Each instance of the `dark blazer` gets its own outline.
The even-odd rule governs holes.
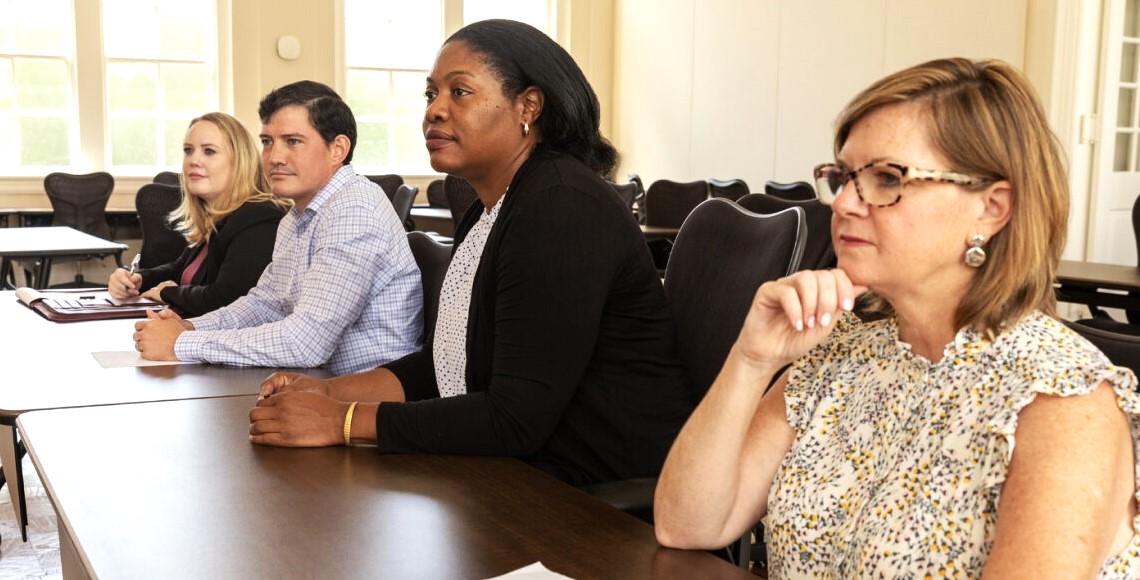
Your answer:
[[[657,271],[633,216],[608,185],[577,160],[539,150],[517,172],[485,246],[473,284],[467,335],[467,395],[439,399],[430,340],[423,350],[386,365],[400,379],[409,403],[381,403],[377,418],[378,449],[382,452],[419,452],[517,456],[569,483],[580,485],[658,474],[670,445],[692,409],[687,371],[679,361],[675,327]],[[481,204],[470,207],[456,230],[457,247],[483,211]]]
[[[161,291],[162,299],[188,317],[198,316],[225,306],[247,293],[257,282],[272,256],[278,223],[285,214],[286,210],[270,202],[247,202],[221,221],[209,242],[207,257],[188,285],[169,286]],[[148,289],[166,280],[179,282],[183,271],[198,254],[199,246],[193,246],[186,249],[176,261],[153,268],[141,270],[143,289]]]

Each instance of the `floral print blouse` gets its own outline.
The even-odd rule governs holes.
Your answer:
[[[1134,391],[1136,378],[1130,370],[1113,366],[1095,347],[1059,322],[1036,312],[1000,334],[993,342],[970,328],[959,331],[939,362],[930,362],[899,340],[895,319],[863,323],[852,315],[843,316],[830,336],[792,367],[785,393],[787,420],[797,434],[771,489],[765,522],[771,578],[978,578],[992,546],[999,498],[1012,454],[1018,414],[1040,393],[1064,396],[1087,394],[1104,379],[1114,388],[1118,404],[1130,418],[1134,448],[1140,450],[1140,397]],[[1140,578],[1140,534],[1134,534],[1130,545],[1104,562],[1099,578]],[[1132,528],[1140,530],[1140,515]]]

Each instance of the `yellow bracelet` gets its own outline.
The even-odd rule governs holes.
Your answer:
[[[358,402],[352,402],[349,407],[345,417],[343,429],[344,441],[345,446],[351,446],[351,427],[354,410]]]

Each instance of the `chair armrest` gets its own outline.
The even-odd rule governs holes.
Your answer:
[[[648,523],[653,524],[653,502],[657,479],[658,478],[641,478],[615,481],[588,486],[581,489],[607,503]]]

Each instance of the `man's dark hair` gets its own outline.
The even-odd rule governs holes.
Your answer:
[[[272,115],[282,108],[289,106],[302,106],[308,111],[310,124],[315,128],[327,145],[331,143],[337,135],[345,135],[351,142],[343,164],[350,164],[357,141],[357,131],[356,122],[352,111],[336,92],[326,85],[315,81],[303,80],[286,85],[273,90],[261,100],[258,111],[261,122],[266,124]]]

